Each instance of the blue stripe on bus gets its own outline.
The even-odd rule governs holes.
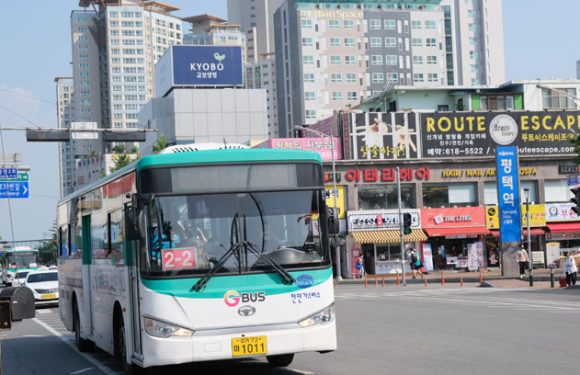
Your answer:
[[[273,295],[293,292],[322,284],[333,277],[331,268],[319,270],[291,272],[292,276],[298,281],[292,284],[284,284],[280,275],[275,273],[265,274],[216,276],[212,277],[203,290],[197,292],[192,290],[192,287],[200,278],[158,279],[142,279],[142,282],[145,287],[159,293],[181,298],[222,298],[227,291],[234,290],[241,293],[248,292],[268,291],[268,295]]]

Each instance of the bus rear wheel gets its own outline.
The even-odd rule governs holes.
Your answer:
[[[293,353],[291,354],[275,355],[266,357],[269,364],[274,367],[287,367],[293,361],[294,355]]]
[[[92,341],[81,338],[80,333],[81,329],[80,324],[80,319],[76,302],[75,303],[73,309],[73,328],[76,346],[80,352],[88,352],[92,350]]]

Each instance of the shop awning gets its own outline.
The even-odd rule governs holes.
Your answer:
[[[490,231],[484,227],[459,227],[455,228],[430,228],[425,230],[429,237],[434,237],[457,236],[480,235],[489,235]]]
[[[371,243],[380,244],[400,243],[400,232],[397,230],[380,230],[378,231],[351,231],[350,233],[355,240],[355,241],[361,244]],[[404,235],[404,242],[415,242],[426,241],[427,237],[421,229],[413,229],[410,235]]]
[[[529,231],[532,236],[537,235],[543,235],[545,234],[545,230],[540,228],[533,228]],[[493,236],[494,237],[499,238],[500,236],[500,231],[498,230],[492,230],[490,231]],[[522,229],[522,235],[524,238],[527,237],[527,229]]]
[[[551,233],[559,233],[576,232],[580,232],[580,222],[574,222],[572,223],[559,223],[547,224],[547,226]]]

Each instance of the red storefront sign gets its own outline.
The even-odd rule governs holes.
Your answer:
[[[345,175],[345,179],[350,182],[394,182],[397,180],[396,175],[396,168],[367,168],[361,169],[351,168],[346,171]],[[401,181],[429,180],[430,176],[430,168],[400,168]]]
[[[485,220],[485,207],[459,207],[457,208],[426,208],[421,210],[421,222],[422,228],[427,232],[430,237],[447,236],[478,235],[487,235],[491,232],[487,231]]]

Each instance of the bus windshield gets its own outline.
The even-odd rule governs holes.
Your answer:
[[[5,259],[4,263],[7,268],[33,268],[38,266],[37,263],[38,253],[35,251],[18,251],[16,252],[10,252],[5,254]]]
[[[254,192],[221,194],[176,196],[157,196],[145,209],[147,228],[148,247],[143,256],[142,269],[147,274],[161,276],[204,274],[223,261],[216,271],[220,273],[238,273],[268,271],[272,270],[272,261],[286,269],[326,265],[329,261],[324,244],[329,239],[321,237],[319,208],[324,207],[322,193],[316,190]]]

